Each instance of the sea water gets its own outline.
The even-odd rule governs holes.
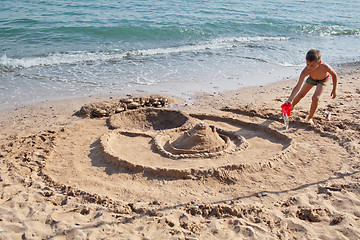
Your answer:
[[[202,92],[215,94],[244,87],[268,84],[274,82],[297,77],[305,63],[304,57],[307,51],[312,48],[320,49],[323,55],[323,61],[333,65],[360,60],[360,20],[359,15],[360,1],[321,0],[317,1],[309,0],[292,1],[280,0],[216,0],[185,0],[181,1],[169,0],[106,0],[91,1],[79,0],[75,1],[63,0],[0,0],[0,107],[13,106],[49,100],[64,99],[94,95],[107,95],[148,92],[174,95],[189,100],[195,93]]]

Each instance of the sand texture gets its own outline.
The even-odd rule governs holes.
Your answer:
[[[285,130],[280,105],[287,99],[296,81],[290,80],[272,85],[243,89],[218,95],[198,94],[193,105],[187,105],[181,100],[165,96],[137,96],[137,102],[124,98],[93,98],[46,103],[3,110],[1,115],[0,164],[0,239],[177,239],[181,240],[222,239],[360,239],[360,63],[355,63],[337,68],[339,76],[338,95],[336,99],[330,99],[331,85],[324,91],[314,120],[316,125],[309,125],[305,120],[310,105],[312,90],[293,110],[290,118],[289,129]]]

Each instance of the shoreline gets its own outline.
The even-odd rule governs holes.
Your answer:
[[[117,101],[118,96],[97,96],[31,105],[1,111],[0,154],[0,203],[1,207],[0,238],[9,239],[29,238],[50,239],[160,239],[182,240],[202,239],[360,239],[360,195],[359,191],[360,181],[360,119],[360,63],[354,63],[336,70],[339,76],[337,98],[330,100],[331,84],[325,89],[315,116],[315,126],[310,126],[305,120],[310,104],[312,90],[291,113],[289,130],[285,132],[280,106],[286,100],[295,84],[295,79],[262,86],[245,88],[218,94],[197,94],[192,104],[187,104],[184,99],[168,97],[173,101],[169,109],[154,109],[155,120],[131,110],[114,116],[123,116],[119,121],[121,126],[117,130],[108,117],[98,118],[79,117],[74,115],[83,105],[104,101]],[[172,131],[169,127],[177,118],[170,114],[161,116],[160,111],[173,111],[182,113],[195,123],[204,122],[233,135],[237,133],[247,141],[248,145],[234,154],[226,153],[209,158],[205,154],[195,159],[188,158],[170,159],[157,153],[150,139],[161,132]],[[179,177],[180,170],[175,167],[184,163],[191,170],[181,170],[187,177]],[[331,111],[331,121],[325,118]]]
[[[164,86],[160,87],[160,90],[156,90],[159,86],[147,86],[148,90],[144,90],[143,88],[133,89],[128,91],[122,90],[120,94],[113,94],[115,93],[96,95],[92,95],[77,97],[66,97],[62,99],[47,100],[43,101],[39,100],[40,101],[32,103],[30,102],[18,103],[15,105],[8,105],[0,106],[0,111],[7,111],[20,108],[28,107],[45,104],[52,104],[54,105],[61,104],[61,102],[68,103],[76,102],[80,102],[84,104],[91,102],[98,101],[105,101],[106,99],[119,98],[123,98],[129,95],[135,96],[148,95],[153,95],[160,94],[172,98],[184,101],[184,104],[190,105],[194,104],[194,99],[198,99],[201,95],[220,96],[229,93],[234,92],[261,87],[276,86],[278,85],[281,86],[290,81],[295,81],[294,86],[298,78],[283,77],[284,79],[266,84],[262,84],[253,86],[247,86],[241,87],[237,89],[227,90],[221,90],[211,93],[210,92],[210,85],[208,90],[204,92],[189,92],[189,91],[179,94],[173,90],[169,90],[167,91],[163,89],[169,89],[169,87],[165,87],[171,83],[163,83]],[[359,64],[356,60],[355,62],[343,63],[338,64],[333,68],[337,71],[344,69],[350,68]]]

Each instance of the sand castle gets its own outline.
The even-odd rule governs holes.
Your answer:
[[[240,170],[250,169],[255,170],[272,166],[274,160],[284,155],[290,149],[291,139],[274,130],[268,129],[267,127],[228,118],[222,118],[218,116],[210,116],[192,114],[191,116],[176,110],[153,108],[144,108],[136,110],[124,112],[111,116],[107,122],[112,130],[102,136],[100,140],[101,147],[107,161],[112,163],[116,166],[122,167],[135,172],[144,171],[156,175],[179,178],[191,178],[195,176],[204,175],[225,169]],[[268,134],[263,140],[262,146],[267,153],[261,155],[261,149],[256,150],[257,146],[248,151],[249,156],[254,156],[253,161],[242,161],[241,154],[246,154],[250,144],[238,129],[240,127],[246,129],[246,133],[254,131],[250,137],[260,130],[259,135]],[[216,122],[224,124],[235,125],[234,131],[215,126]],[[132,158],[134,152],[137,152],[137,156]],[[215,119],[214,125],[209,123]]]
[[[155,138],[155,144],[158,150],[163,154],[168,157],[176,159],[181,158],[189,158],[212,157],[219,156],[226,153],[232,153],[244,149],[250,145],[241,135],[218,128],[212,125],[208,125],[203,122],[198,122],[194,127],[189,130],[176,130],[159,133]]]

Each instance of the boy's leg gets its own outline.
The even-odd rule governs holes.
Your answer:
[[[294,106],[309,92],[313,86],[313,85],[310,84],[305,82],[305,83],[298,94],[295,97],[292,102],[293,107]]]
[[[321,84],[317,84],[315,91],[312,97],[312,101],[308,118],[308,120],[312,120],[315,112],[318,106],[318,104],[320,97],[322,93],[325,88],[325,85]]]

